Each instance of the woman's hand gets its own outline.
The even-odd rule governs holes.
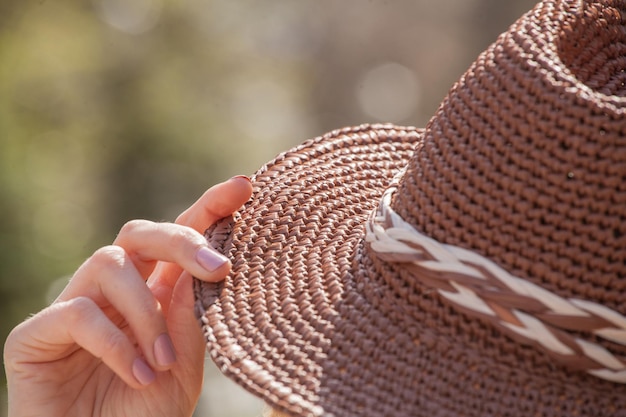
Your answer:
[[[202,381],[204,354],[204,344],[198,324],[193,312],[192,275],[207,281],[220,281],[231,270],[228,260],[209,248],[201,232],[217,220],[232,213],[251,197],[250,181],[243,177],[235,177],[209,189],[200,199],[179,217],[175,223],[156,223],[140,220],[130,222],[123,227],[113,245],[99,249],[78,269],[65,289],[54,303],[16,327],[7,338],[4,351],[5,369],[7,373],[10,417],[43,416],[191,416],[199,397]]]

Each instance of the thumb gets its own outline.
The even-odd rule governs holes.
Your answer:
[[[196,401],[200,394],[203,377],[204,355],[205,345],[199,324],[194,314],[193,277],[188,273],[184,271],[176,283],[173,290],[167,321],[170,336],[177,355],[177,362],[172,371],[178,374],[178,379],[184,381],[183,386]]]

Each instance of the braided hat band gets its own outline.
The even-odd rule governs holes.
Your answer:
[[[379,205],[366,226],[366,241],[379,258],[387,262],[401,263],[414,278],[437,290],[441,295],[463,311],[473,316],[479,316],[522,343],[533,344],[542,348],[556,360],[574,369],[582,369],[597,377],[620,383],[626,383],[626,362],[624,358],[617,357],[601,345],[581,338],[576,333],[590,333],[626,347],[626,317],[621,314],[595,302],[572,298],[565,299],[526,280],[513,276],[491,261],[477,254],[462,248],[440,243],[422,234],[398,215],[390,206],[392,195],[396,190],[403,171],[383,195]]]
[[[232,259],[232,272],[223,283],[195,282],[196,307],[207,342],[208,352],[221,371],[273,406],[294,416],[541,417],[626,417],[626,0],[542,0],[483,52],[454,86],[424,129],[386,125],[361,125],[337,130],[309,141],[276,157],[253,175],[254,197],[235,215],[216,224],[205,234],[211,245]]]

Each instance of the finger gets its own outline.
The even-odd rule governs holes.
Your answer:
[[[218,184],[212,187],[203,194],[190,208],[185,211],[176,219],[176,223],[191,227],[202,234],[207,228],[220,219],[228,216],[238,209],[249,200],[252,194],[252,186],[249,178],[244,176],[237,176]]]
[[[172,296],[171,308],[171,312],[167,320],[167,324],[174,339],[177,352],[184,353],[194,352],[203,356],[204,349],[203,344],[203,340],[194,310],[193,280],[191,275],[187,273],[183,273],[174,288]]]
[[[193,294],[192,277],[187,273],[183,273],[175,286],[171,297],[170,310],[167,320],[167,324],[179,359],[175,369],[181,373],[181,378],[188,382],[184,385],[189,389],[188,394],[190,398],[197,398],[200,394],[203,371],[205,344],[193,308],[194,298]]]
[[[52,363],[63,359],[69,354],[74,354],[70,347],[77,345],[99,359],[131,387],[140,388],[151,383],[155,378],[154,372],[138,354],[133,344],[122,330],[116,327],[95,303],[87,297],[80,297],[54,304],[15,328],[10,337],[11,348],[13,352],[11,366],[19,368],[20,362],[32,364],[34,358],[38,358],[40,363]],[[19,352],[25,352],[25,357],[21,356]],[[36,351],[37,355],[31,354]]]
[[[120,246],[108,246],[99,250],[86,262],[80,267],[66,288],[59,297],[58,302],[65,301],[81,297],[87,297],[103,309],[111,306],[124,319],[119,321],[128,323],[132,333],[145,357],[154,368],[160,370],[168,369],[176,360],[161,307],[146,284],[127,253]]]
[[[171,223],[156,223],[145,220],[135,220],[125,223],[113,244],[123,248],[131,257],[142,276],[146,279],[157,261],[171,262],[201,279],[209,281],[217,281],[222,279],[230,269],[230,264],[227,258],[210,248],[203,236],[192,228]]]
[[[207,190],[194,204],[176,219],[177,224],[188,226],[201,233],[218,220],[231,214],[239,208],[252,196],[252,186],[249,178],[244,176],[236,176]],[[159,299],[163,304],[164,308],[167,309],[167,302],[182,271],[176,264],[159,264],[159,269],[150,283],[160,295]],[[200,279],[212,281],[218,281],[224,278],[230,270],[230,263],[227,268],[221,269],[209,279],[200,275],[193,275]]]

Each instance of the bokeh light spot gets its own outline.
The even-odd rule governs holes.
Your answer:
[[[359,104],[363,112],[379,121],[398,122],[415,114],[419,103],[419,86],[417,78],[414,72],[405,66],[392,62],[387,62],[366,71],[358,84],[356,92]]]
[[[306,122],[301,110],[301,106],[294,93],[279,82],[268,78],[243,80],[237,84],[232,96],[230,111],[232,119],[245,135],[252,139],[259,141],[274,139],[291,135],[296,135],[305,129]]]
[[[141,34],[149,31],[157,24],[161,14],[163,5],[162,0],[94,0],[94,2],[101,20],[113,27],[123,32],[131,34]]]

